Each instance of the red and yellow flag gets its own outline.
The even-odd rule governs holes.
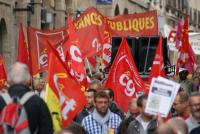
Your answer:
[[[83,92],[81,90],[81,85],[74,80],[68,72],[65,66],[59,56],[58,53],[54,53],[54,51],[50,51],[49,57],[48,70],[48,82],[46,88],[46,97],[45,99],[50,110],[52,117],[55,131],[59,131],[62,128],[66,127],[73,119],[78,112],[80,112],[86,103],[85,97]],[[51,49],[53,48],[51,45]]]

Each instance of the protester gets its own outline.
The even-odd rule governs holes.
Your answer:
[[[38,96],[37,95],[33,95],[24,105],[25,109],[27,113],[30,130],[32,134],[53,134],[53,128],[51,116],[48,108],[44,101]],[[22,96],[28,92],[32,91],[31,90],[29,87],[29,85],[31,81],[31,77],[27,66],[24,64],[18,62],[11,66],[11,67],[8,72],[8,82],[10,86],[8,90],[8,93],[12,98],[17,97],[22,98]],[[4,108],[6,104],[2,98],[1,96],[0,98],[0,112]]]
[[[193,81],[197,92],[199,92],[200,88],[200,75],[199,77],[197,76],[193,76]]]
[[[189,94],[190,94],[195,91],[195,86],[193,82],[191,80],[187,79],[188,74],[188,70],[184,68],[181,68],[179,72],[179,76],[181,87]]]
[[[183,118],[185,120],[189,118],[189,95],[184,91],[180,91],[182,92],[179,92],[175,98],[173,105],[173,107],[175,111],[177,114],[177,116]]]
[[[127,129],[131,121],[136,120],[134,119],[138,116],[139,112],[139,111],[137,107],[137,100],[134,98],[130,100],[129,105],[129,110],[126,118],[122,121],[120,125],[118,134],[126,134],[127,133]]]
[[[199,92],[195,92],[191,94],[189,99],[189,103],[190,111],[191,115],[190,116],[186,121],[188,128],[188,132],[192,132],[190,131],[195,128],[200,126],[199,122],[200,124],[200,94]]]
[[[139,114],[140,113],[136,118],[135,120],[130,123],[128,127],[127,134],[155,134],[156,129],[157,127],[157,123],[156,119],[153,118],[153,116],[146,113],[145,114],[145,109],[147,101],[147,96],[143,95],[139,97],[137,101],[137,106],[139,110]]]
[[[117,134],[119,125],[120,125],[121,120],[119,116],[118,115],[114,113],[109,110],[109,96],[103,91],[98,91],[95,96],[95,108],[93,112],[89,115],[83,119],[82,124],[82,125],[85,129],[87,133],[88,134],[109,134],[107,133]]]
[[[92,80],[90,84],[89,82],[89,89],[93,89],[97,90],[97,91],[102,89],[102,85],[101,81],[97,80]]]
[[[184,120],[180,118],[171,118],[171,119],[167,121],[167,122],[160,125],[156,131],[156,134],[187,134],[187,130],[188,132],[186,124]]]
[[[192,129],[190,133],[188,134],[199,134],[200,132],[200,125],[199,127]]]
[[[115,101],[114,100],[114,93],[112,89],[108,88],[104,90],[108,95],[110,99],[109,100],[109,108],[111,111],[112,112],[120,116],[122,120],[126,117],[125,116],[123,112],[119,107]]]
[[[86,98],[87,102],[87,103],[83,110],[75,117],[75,121],[80,124],[81,124],[81,123],[83,119],[84,118],[89,115],[89,114],[93,112],[94,108],[94,98],[96,91],[97,90],[92,89],[88,89],[85,93]]]
[[[33,89],[35,90],[36,94],[37,94],[43,99],[45,99],[45,88],[46,84],[45,86],[46,83],[44,79],[35,77],[33,80]]]
[[[78,123],[72,122],[67,126],[67,127],[62,130],[59,134],[86,134],[86,132],[84,128],[80,125]]]

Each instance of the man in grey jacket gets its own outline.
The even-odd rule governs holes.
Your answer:
[[[200,126],[200,94],[199,92],[195,92],[190,95],[189,103],[191,115],[190,116],[186,121],[186,123],[188,127],[189,132],[191,132],[191,130],[195,128]]]
[[[134,121],[132,121],[128,127],[127,134],[155,134],[155,133],[157,126],[157,122],[153,117],[153,116],[146,113],[145,114],[145,109],[147,101],[147,96],[143,95],[139,97],[137,101],[137,105],[140,113],[136,118]]]

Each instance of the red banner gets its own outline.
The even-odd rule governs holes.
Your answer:
[[[48,64],[47,44],[47,40],[52,44],[55,46],[56,45],[60,42],[60,40],[64,39],[65,31],[66,33],[66,28],[62,28],[57,30],[51,31],[44,31],[30,27],[28,29],[29,44],[29,48],[31,60],[31,64],[32,74],[34,75],[36,74],[44,71],[47,70]],[[65,58],[64,53],[62,48],[58,47],[57,50],[58,50],[61,57],[63,57],[64,60]],[[64,56],[61,56],[62,55]]]
[[[153,36],[158,35],[158,24],[157,13],[156,11],[152,11],[144,13],[140,13],[127,15],[118,16],[110,18],[104,16],[93,7],[87,9],[82,15],[73,22],[75,30],[79,39],[80,44],[80,48],[82,55],[83,59],[87,57],[91,57],[98,54],[101,55],[102,50],[105,43],[104,37],[105,39],[104,31],[110,31],[110,37],[115,36]],[[46,44],[47,39],[54,45],[60,40],[64,38],[65,28],[60,29],[52,31],[43,31],[36,29],[30,27],[28,31],[31,58],[32,62],[32,70],[33,74],[43,71],[47,69],[47,63]],[[60,54],[62,55],[62,51]]]

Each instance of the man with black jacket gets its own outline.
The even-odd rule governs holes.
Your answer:
[[[141,96],[137,99],[137,106],[139,110],[139,112],[140,114],[136,117],[134,121],[133,121],[129,124],[128,129],[126,134],[155,134],[155,133],[157,126],[157,120],[153,118],[153,116],[146,113],[145,114],[145,109],[147,101],[147,96],[143,95]]]
[[[32,134],[53,134],[53,126],[51,116],[48,108],[46,104],[39,96],[35,95],[33,95],[24,105],[26,112],[27,112],[29,127]],[[10,70],[9,68],[8,77],[8,82],[10,86],[8,90],[9,95],[12,97],[16,97],[20,98],[26,93],[31,91],[32,90],[28,87],[30,83],[31,79],[31,75],[30,75],[28,67],[25,64],[18,62],[11,66]],[[0,98],[0,112],[2,111],[6,104],[2,98],[1,96]]]

